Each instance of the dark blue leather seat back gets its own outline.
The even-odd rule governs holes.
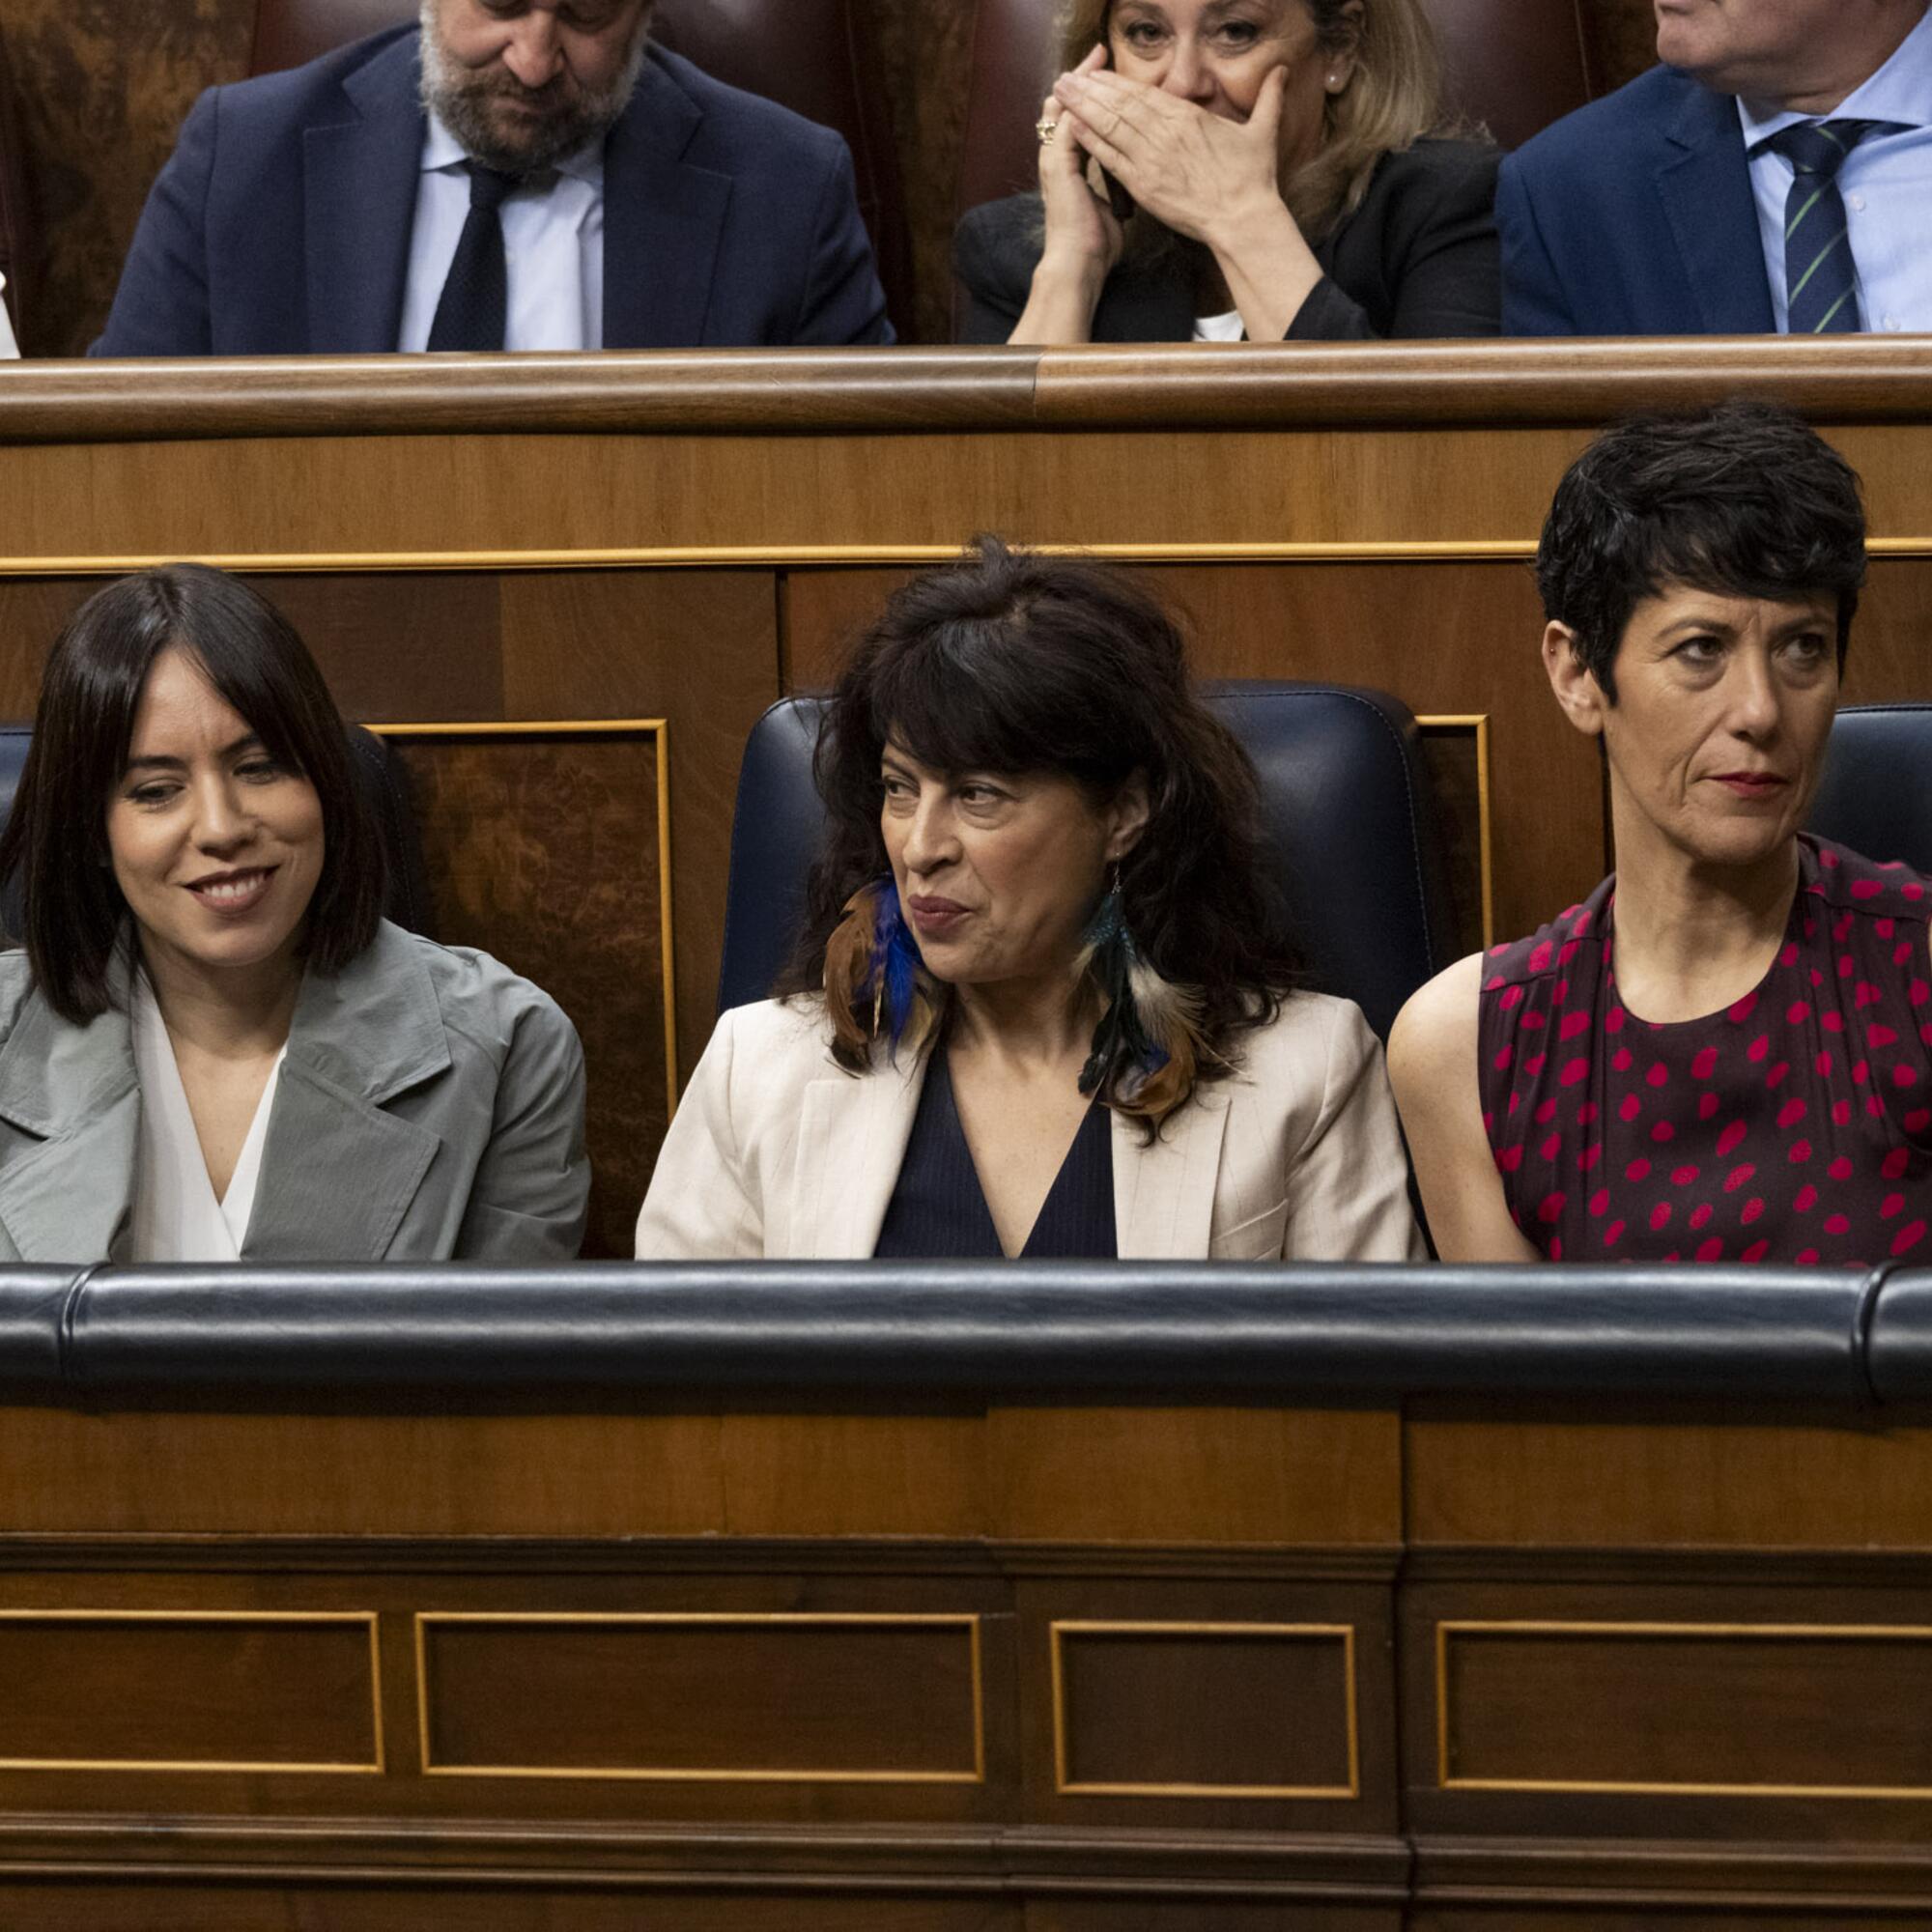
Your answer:
[[[1208,687],[1205,695],[1246,747],[1260,778],[1271,855],[1293,931],[1307,960],[1314,986],[1354,999],[1382,1037],[1407,994],[1455,956],[1455,924],[1441,845],[1420,764],[1414,720],[1400,702],[1378,692],[1327,685],[1255,680]],[[732,835],[726,921],[719,990],[720,1010],[767,997],[799,929],[806,874],[818,843],[823,818],[810,769],[822,700],[793,696],[772,707],[753,729],[741,772]]]
[[[432,911],[425,860],[405,767],[390,746],[362,727],[351,725],[347,730],[353,775],[376,812],[386,856],[388,874],[386,916],[397,925],[432,937]],[[30,724],[0,725],[0,826],[10,815],[32,736]],[[0,884],[0,928],[16,937],[21,929],[18,883],[11,879]]]
[[[1834,723],[1826,768],[1810,816],[1809,829],[1880,863],[1901,861],[1919,871],[1932,873],[1932,703],[1842,707]]]

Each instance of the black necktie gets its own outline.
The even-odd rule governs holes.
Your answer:
[[[434,318],[426,348],[432,351],[499,351],[504,348],[507,307],[507,275],[499,209],[503,200],[519,184],[517,179],[466,160],[470,182],[470,206]]]

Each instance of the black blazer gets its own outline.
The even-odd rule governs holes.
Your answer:
[[[1500,327],[1499,261],[1493,209],[1499,151],[1486,145],[1433,137],[1380,160],[1360,208],[1314,250],[1325,273],[1294,317],[1285,339],[1332,340],[1496,335]],[[1006,342],[1025,306],[1043,240],[1038,195],[1028,193],[979,206],[962,217],[955,239],[954,269],[969,298],[960,341]],[[1094,313],[1092,339],[1112,342],[1187,341],[1193,337],[1194,290],[1174,274],[1122,264],[1108,277]]]

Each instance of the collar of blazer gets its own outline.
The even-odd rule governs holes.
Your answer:
[[[912,1130],[929,1056],[922,1054],[910,1066],[879,1065],[867,1076],[832,1072],[806,1086],[801,1116],[790,1208],[793,1252],[804,1259],[863,1259],[873,1254]],[[1118,1255],[1122,1259],[1204,1259],[1208,1255],[1214,1194],[1228,1112],[1228,1094],[1216,1082],[1179,1111],[1148,1146],[1139,1123],[1116,1113],[1111,1122],[1111,1146]]]
[[[370,947],[336,977],[306,974],[294,1016],[264,1152],[262,1179],[242,1256],[260,1260],[381,1260],[442,1142],[438,1133],[384,1110],[385,1103],[450,1066],[440,1009],[420,944],[384,921]],[[0,1052],[0,1116],[43,1144],[0,1169],[0,1221],[22,1261],[92,1261],[105,1257],[131,1206],[140,1122],[139,1091],[127,1009],[124,967],[117,973],[116,1006],[83,1028],[65,1023],[31,990],[20,1001]]]
[[[417,35],[411,31],[381,47],[341,84],[349,114],[303,130],[307,313],[311,353],[384,353],[395,350],[400,328],[426,123],[419,97]],[[631,103],[606,141],[604,195],[604,346],[611,349],[692,346],[701,340],[732,183],[728,176],[683,160],[704,115],[682,82],[677,58],[653,48],[640,72]]]

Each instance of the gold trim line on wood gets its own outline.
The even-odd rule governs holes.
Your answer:
[[[0,1772],[163,1773],[177,1774],[384,1776],[387,1768],[383,1719],[379,1614],[373,1611],[168,1610],[149,1609],[0,1608],[0,1622],[50,1623],[74,1622],[100,1624],[156,1623],[198,1625],[232,1623],[251,1624],[364,1625],[368,1631],[374,1762],[239,1761],[200,1759],[173,1760],[46,1758],[0,1758]]]
[[[1494,933],[1491,771],[1490,718],[1488,713],[1416,715],[1417,729],[1472,729],[1475,735],[1477,761],[1479,867],[1482,942],[1485,952],[1496,944]]]
[[[451,1777],[572,1779],[710,1783],[979,1784],[985,1780],[985,1731],[981,1617],[977,1613],[805,1612],[431,1612],[414,1616],[414,1648],[421,1775]],[[431,1756],[426,1631],[431,1624],[462,1624],[625,1627],[646,1626],[763,1628],[768,1626],[909,1628],[953,1627],[965,1630],[968,1638],[973,1756],[972,1771],[726,1770],[585,1767],[439,1766]]]
[[[612,548],[392,552],[183,554],[0,557],[0,577],[117,576],[182,560],[233,571],[262,574],[747,568],[886,567],[947,562],[960,556],[962,544],[900,543],[871,544],[704,545]],[[1500,539],[1442,539],[1273,542],[1041,542],[1029,546],[1040,554],[1136,563],[1253,563],[1525,561],[1536,554],[1535,537]],[[1932,535],[1867,539],[1867,554],[1880,558],[1932,556]]]
[[[554,721],[373,723],[362,727],[383,738],[409,738],[595,735],[649,735],[656,740],[657,820],[660,871],[660,938],[662,952],[663,1013],[668,1120],[675,1115],[679,1097],[671,867],[668,720],[662,718]]]
[[[1354,1625],[1074,1619],[1051,1621],[1048,1633],[1056,1795],[1069,1796],[1123,1796],[1196,1799],[1353,1801],[1360,1798],[1358,1704]],[[1069,1727],[1067,1721],[1062,1637],[1066,1632],[1077,1634],[1236,1637],[1260,1635],[1283,1638],[1341,1638],[1344,1650],[1348,1782],[1346,1786],[1265,1786],[1166,1782],[1070,1781],[1067,1773]]]
[[[1932,1625],[1706,1624],[1656,1621],[1546,1620],[1449,1620],[1436,1623],[1435,1683],[1438,1788],[1443,1790],[1596,1795],[1699,1796],[1896,1801],[1932,1799],[1932,1786],[1875,1786],[1685,1781],[1464,1778],[1450,1776],[1450,1736],[1447,1682],[1448,1639],[1452,1634],[1573,1636],[1680,1637],[1714,1640],[1767,1637],[1790,1640],[1932,1641]]]

